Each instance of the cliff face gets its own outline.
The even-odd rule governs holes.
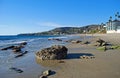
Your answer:
[[[18,34],[21,35],[33,35],[37,36],[42,35],[63,35],[76,34],[82,34],[86,33],[90,34],[95,33],[105,33],[106,32],[104,27],[101,27],[101,25],[86,25],[88,26],[78,27],[62,27],[56,28],[52,30],[44,32],[33,33],[23,34]]]

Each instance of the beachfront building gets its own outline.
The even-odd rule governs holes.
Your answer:
[[[115,21],[114,19],[113,21],[111,16],[109,20],[106,24],[106,29],[107,33],[120,33],[120,18],[119,20],[120,16],[118,11],[116,15],[115,13]]]

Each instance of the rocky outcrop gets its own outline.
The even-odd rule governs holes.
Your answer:
[[[43,49],[40,51],[36,53],[36,57],[41,60],[50,60],[61,59],[65,59],[67,57],[67,53],[68,49],[64,46],[60,45],[56,45],[52,46],[48,48]]]

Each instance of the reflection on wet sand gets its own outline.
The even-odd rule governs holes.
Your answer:
[[[44,60],[44,61],[37,58],[36,59],[37,64],[39,64],[45,67],[51,67],[58,66],[60,62],[60,60]]]

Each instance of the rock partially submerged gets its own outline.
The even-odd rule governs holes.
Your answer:
[[[24,52],[19,54],[14,57],[17,58],[22,56],[28,53],[28,51],[26,51]]]
[[[43,49],[40,51],[36,53],[36,57],[41,60],[50,60],[61,59],[65,59],[67,57],[67,53],[68,49],[64,46],[60,45],[56,45],[52,46],[48,48]]]
[[[27,42],[23,42],[21,43],[19,44],[21,45],[27,45]]]
[[[0,49],[1,50],[11,50],[16,53],[20,52],[18,53],[20,53],[22,48],[24,48],[24,47],[27,43],[28,42],[23,42],[18,45],[13,45]]]
[[[13,52],[21,52],[21,48],[23,47],[20,46],[14,46],[12,49]]]
[[[23,70],[13,67],[12,67],[8,69],[13,70],[17,72],[18,73],[22,73],[23,71]]]
[[[10,46],[6,47],[1,49],[2,50],[6,50],[14,48],[16,46]]]

